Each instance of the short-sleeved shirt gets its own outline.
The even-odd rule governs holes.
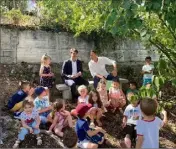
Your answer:
[[[137,123],[136,129],[137,131],[137,135],[139,136],[143,136],[144,140],[142,146],[142,148],[159,148],[159,130],[163,125],[163,123],[161,119],[157,117],[156,117],[151,121],[139,120]]]
[[[35,108],[39,111],[40,110],[46,108],[50,106],[48,96],[43,97],[42,99],[40,99],[37,97],[34,101]]]
[[[154,67],[151,63],[150,65],[145,65],[142,67],[142,71],[145,71],[149,72],[154,69]],[[153,73],[149,74],[144,74],[143,78],[144,77],[145,78],[151,79],[153,75]]]
[[[8,108],[11,109],[16,105],[14,104],[16,104],[22,101],[27,97],[27,93],[22,90],[20,90],[16,92],[13,96],[9,98],[8,103]]]
[[[89,95],[88,97],[88,95],[84,98],[83,98],[80,96],[78,97],[78,101],[79,103],[83,103],[88,104]]]
[[[88,124],[87,120],[83,119],[78,119],[76,123],[76,125],[75,130],[78,137],[79,142],[80,141],[84,141],[82,140],[86,139],[88,129],[89,130],[90,129]]]
[[[132,104],[129,104],[126,108],[124,112],[124,116],[128,117],[127,118],[127,124],[132,124],[136,125],[138,119],[139,121],[142,117],[142,115],[139,104],[137,107],[133,107]]]
[[[33,109],[31,114],[27,114],[27,113],[23,111],[20,115],[20,119],[25,121],[26,124],[29,124],[35,121],[39,115],[36,109]]]
[[[90,72],[93,77],[94,77],[98,74],[102,75],[103,76],[107,77],[109,73],[107,72],[105,66],[108,65],[112,65],[116,62],[115,61],[110,59],[106,57],[98,57],[98,61],[96,62],[92,60],[88,63]]]

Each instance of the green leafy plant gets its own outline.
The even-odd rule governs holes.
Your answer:
[[[23,16],[22,12],[18,9],[13,9],[11,10],[6,12],[5,15],[8,19],[12,20],[14,24],[19,24],[19,23]]]

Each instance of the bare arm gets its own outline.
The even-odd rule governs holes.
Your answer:
[[[44,67],[42,65],[40,68],[39,75],[40,77],[44,77],[51,76],[51,74],[43,74]]]
[[[52,130],[56,125],[58,120],[58,116],[56,114],[54,118],[54,119],[51,126],[50,125],[49,131],[53,131]]]
[[[101,128],[99,127],[94,130],[88,130],[87,133],[91,138],[93,136],[100,132],[103,133],[104,133],[104,130]]]
[[[143,140],[144,140],[143,136],[138,136],[137,138],[136,147],[137,149],[142,148]]]
[[[21,120],[22,124],[23,127],[29,129],[30,130],[32,128],[30,127],[26,124],[24,120]]]
[[[50,107],[44,108],[38,111],[40,115],[41,112],[42,113],[52,110],[52,106],[48,106]]]
[[[113,64],[113,67],[116,72],[117,70],[117,65],[115,61]]]
[[[164,127],[166,125],[168,120],[167,115],[167,113],[164,109],[162,112],[164,116],[163,122],[164,126],[163,124]]]
[[[127,116],[124,116],[122,122],[123,122],[122,127],[125,127],[127,122]]]
[[[36,123],[37,121],[36,126],[38,126],[39,127],[41,119],[40,121],[40,119],[39,114],[36,119]]]

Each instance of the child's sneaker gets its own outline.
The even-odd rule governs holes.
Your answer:
[[[14,118],[19,119],[20,119],[21,112],[14,112]]]
[[[37,137],[37,145],[42,145],[42,142],[41,137]]]
[[[18,140],[17,140],[14,145],[13,148],[19,148],[20,141]]]

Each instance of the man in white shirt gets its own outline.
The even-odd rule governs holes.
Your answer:
[[[143,85],[150,84],[152,83],[152,79],[154,67],[151,63],[151,57],[149,56],[145,58],[145,64],[142,68],[143,80]]]
[[[117,70],[116,63],[115,61],[110,59],[106,57],[98,57],[95,51],[93,49],[90,54],[91,61],[90,61],[88,65],[89,65],[89,69],[91,74],[94,79],[94,87],[97,88],[98,83],[100,80],[101,79],[112,80],[114,78],[118,78],[117,75]],[[107,65],[113,65],[114,69],[111,74],[107,72],[105,66]]]
[[[64,81],[67,85],[71,87],[72,97],[73,102],[77,102],[77,100],[78,94],[76,89],[76,85],[84,85],[88,86],[89,85],[88,81],[83,78],[82,75],[83,71],[82,67],[82,63],[81,61],[77,59],[78,52],[79,51],[74,48],[73,47],[70,51],[71,57],[69,60],[64,61],[62,68],[62,77]]]

